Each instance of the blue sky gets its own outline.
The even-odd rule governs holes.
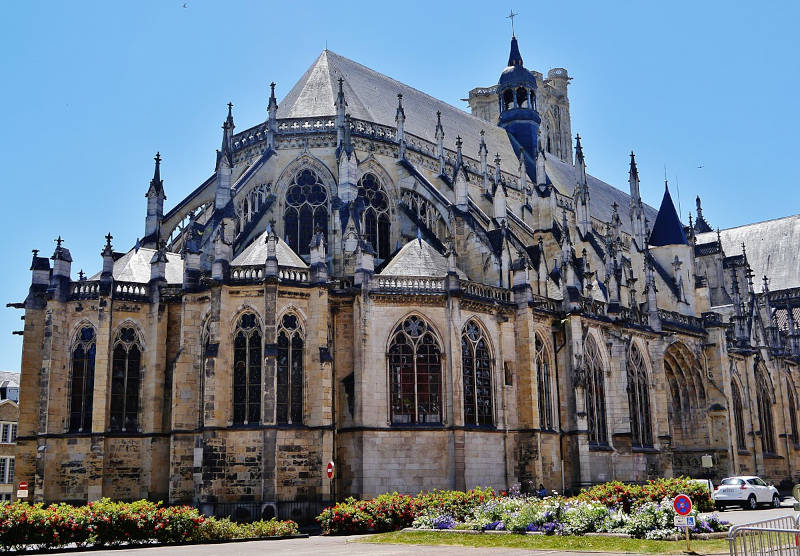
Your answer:
[[[98,271],[104,235],[111,230],[117,250],[127,249],[143,234],[146,192],[155,151],[161,150],[168,209],[211,174],[227,101],[232,101],[239,131],[264,120],[270,80],[276,82],[279,101],[327,44],[331,50],[458,106],[471,88],[495,83],[507,60],[510,31],[508,10],[520,12],[515,28],[527,68],[545,72],[552,67],[566,67],[573,79],[570,92],[573,133],[581,133],[590,173],[627,191],[628,151],[636,150],[645,201],[657,207],[663,191],[664,168],[679,190],[683,219],[700,193],[708,222],[723,228],[800,212],[800,179],[794,142],[800,116],[796,105],[800,78],[795,26],[800,10],[793,2],[521,2],[494,5],[486,2],[268,2],[228,1],[141,0],[125,2],[5,2],[0,30],[0,106],[4,112],[0,146],[6,214],[2,248],[5,270],[0,277],[3,303],[24,300],[30,280],[30,250],[37,247],[49,256],[60,233],[73,254],[73,273]],[[19,370],[21,339],[10,332],[21,329],[20,310],[0,310],[0,370]]]

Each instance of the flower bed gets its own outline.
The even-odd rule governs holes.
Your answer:
[[[317,517],[324,534],[335,534],[369,532],[385,532],[397,530],[410,526],[416,517],[425,511],[429,511],[451,516],[455,519],[465,519],[477,506],[499,496],[491,489],[482,489],[478,488],[466,492],[456,491],[433,491],[412,496],[395,493],[381,495],[371,500],[357,500],[351,497],[325,510]]]
[[[607,506],[620,508],[629,513],[633,507],[648,501],[657,502],[667,498],[671,499],[681,493],[688,495],[700,512],[709,512],[714,510],[714,505],[710,493],[704,484],[682,477],[676,478],[663,478],[649,481],[642,485],[628,484],[617,481],[607,482],[581,491],[577,498],[586,501],[597,501]]]
[[[278,537],[295,535],[298,531],[297,524],[292,521],[262,521],[246,524],[236,524],[229,520],[204,517],[194,508],[186,506],[164,507],[160,504],[142,500],[130,503],[116,502],[105,499],[83,506],[75,507],[65,504],[57,504],[45,507],[41,504],[32,505],[24,502],[17,502],[0,506],[0,548],[7,550],[22,550],[27,548],[48,549],[61,548],[71,544],[79,546],[111,546],[125,544],[140,544],[219,541],[246,538]]]
[[[489,501],[475,507],[469,516],[459,519],[452,515],[429,509],[421,513],[414,521],[412,527],[419,529],[490,531],[507,531],[519,533],[534,532],[550,535],[584,535],[588,533],[608,533],[623,534],[635,538],[658,539],[672,538],[679,530],[673,526],[673,512],[671,499],[665,499],[659,502],[645,502],[636,506],[634,512],[627,512],[622,509],[611,508],[599,502],[556,497],[541,499],[517,497],[508,497]],[[713,515],[702,519],[697,518],[697,524],[692,533],[706,533],[727,531],[729,524]],[[693,515],[698,516],[695,509]]]

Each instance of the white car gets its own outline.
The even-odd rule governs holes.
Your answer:
[[[717,510],[722,510],[726,506],[740,506],[746,509],[756,510],[759,505],[769,505],[776,508],[780,507],[781,502],[778,490],[772,485],[755,476],[737,476],[724,479],[711,494]]]

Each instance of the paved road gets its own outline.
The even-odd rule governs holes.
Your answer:
[[[307,539],[295,539],[275,541],[260,541],[211,545],[199,545],[172,547],[161,547],[80,552],[70,554],[84,554],[88,556],[121,556],[125,555],[148,556],[251,556],[268,554],[270,556],[330,556],[347,555],[396,556],[414,554],[476,556],[482,554],[496,554],[504,556],[520,556],[525,555],[556,556],[560,554],[575,554],[544,550],[527,550],[494,548],[490,550],[455,546],[396,545],[349,542],[360,537],[332,537],[314,536]],[[593,552],[592,556],[612,556]]]
[[[788,515],[796,515],[793,509],[794,497],[784,498],[781,508],[771,509],[748,510],[738,509],[728,509],[724,511],[716,512],[719,516],[735,525],[738,525],[780,517]]]

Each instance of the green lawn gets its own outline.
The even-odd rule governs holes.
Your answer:
[[[682,553],[686,547],[685,541],[658,541],[611,537],[579,536],[566,537],[558,536],[504,534],[465,534],[422,532],[393,532],[368,536],[356,542],[375,543],[437,545],[452,545],[485,548],[509,548],[596,552],[663,554]],[[693,551],[703,554],[728,554],[728,543],[726,539],[704,540],[693,540],[690,545]]]

